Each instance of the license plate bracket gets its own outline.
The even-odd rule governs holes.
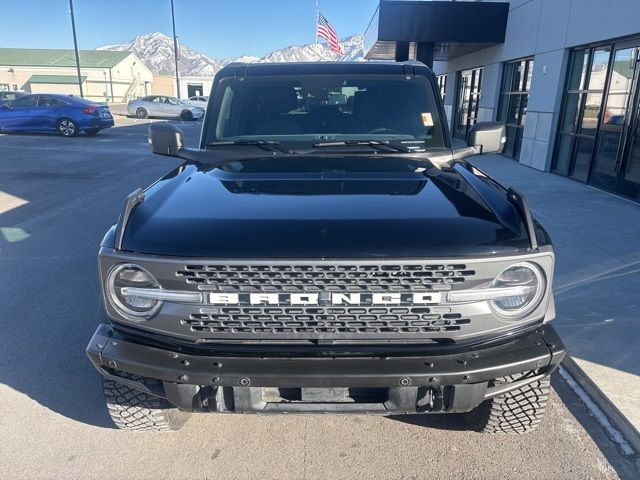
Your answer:
[[[301,401],[312,403],[330,403],[343,402],[347,401],[347,388],[305,388],[301,388]]]

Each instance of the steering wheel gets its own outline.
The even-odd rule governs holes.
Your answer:
[[[369,134],[400,134],[399,132],[385,127],[380,127],[367,132]]]

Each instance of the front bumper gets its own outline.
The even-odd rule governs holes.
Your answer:
[[[276,358],[189,354],[144,344],[115,331],[108,324],[100,324],[86,350],[91,361],[103,376],[129,385],[133,388],[166,398],[180,409],[192,411],[247,412],[326,412],[351,413],[356,412],[390,414],[394,413],[425,413],[469,411],[484,400],[550,375],[557,367],[565,355],[565,348],[554,329],[546,324],[536,331],[498,345],[477,349],[467,349],[458,353],[404,357],[330,357]],[[497,378],[523,373],[523,377],[516,382],[494,386],[490,382]],[[270,402],[265,393],[276,390],[276,399]],[[124,378],[121,372],[137,375],[140,379]],[[277,394],[286,391],[296,390],[293,395]],[[366,389],[376,394],[367,395]]]

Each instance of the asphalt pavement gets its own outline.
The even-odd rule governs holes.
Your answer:
[[[147,121],[117,119],[119,126],[92,137],[63,138],[52,135],[0,135],[0,390],[0,478],[14,479],[135,478],[262,479],[387,478],[391,479],[474,478],[586,479],[639,478],[640,462],[637,456],[623,454],[560,376],[553,378],[554,391],[547,416],[540,428],[528,436],[488,436],[467,431],[461,419],[454,415],[399,417],[312,415],[299,416],[193,415],[182,431],[166,434],[134,434],[114,429],[104,407],[99,378],[83,352],[96,326],[99,301],[96,254],[100,238],[117,217],[124,197],[139,186],[145,186],[176,167],[178,159],[150,155],[146,135]],[[188,146],[195,146],[201,127],[201,122],[178,123],[185,131]]]

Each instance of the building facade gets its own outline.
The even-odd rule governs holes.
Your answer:
[[[80,95],[78,83],[75,55],[73,50],[54,49],[26,49],[0,48],[0,90],[22,90],[34,93],[58,93]],[[150,94],[153,74],[134,53],[126,51],[80,50],[80,69],[84,97],[94,101],[123,102],[129,99]]]
[[[182,99],[187,99],[194,96],[209,96],[213,82],[213,76],[179,76],[180,88],[180,95]],[[171,96],[177,96],[176,82],[173,74],[164,72],[153,77],[152,94]]]
[[[459,13],[474,7],[477,22],[487,21],[482,15],[482,8],[508,7],[507,23],[493,28],[504,28],[504,41],[488,40],[480,36],[450,41],[426,38],[433,41],[433,65],[454,137],[464,140],[470,127],[478,121],[501,121],[507,125],[507,142],[504,153],[523,164],[539,170],[555,172],[640,202],[640,0],[519,0],[484,2],[403,2],[383,0],[368,30],[384,27],[385,21],[410,32],[411,37],[403,36],[393,45],[393,32],[374,33],[371,52],[391,43],[386,58],[419,59],[419,45],[424,39],[415,20],[407,21],[402,9],[410,8],[413,16],[440,15],[457,7]],[[405,58],[397,53],[404,48],[407,52]],[[369,58],[381,58],[385,56],[369,54]],[[473,32],[473,24],[464,27]]]
[[[213,76],[180,76],[180,87],[181,95],[184,99],[195,96],[209,96],[213,82]]]

